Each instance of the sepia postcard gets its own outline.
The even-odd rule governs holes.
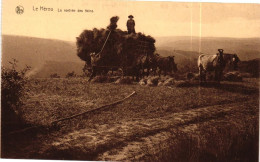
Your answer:
[[[260,47],[260,3],[179,2],[169,1],[92,0],[2,0],[1,89],[1,159],[72,160],[97,161],[174,161],[178,162],[239,161],[257,162],[259,157],[259,79]]]

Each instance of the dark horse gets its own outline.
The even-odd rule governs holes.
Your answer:
[[[137,55],[136,57],[130,58],[125,58],[122,64],[123,74],[123,76],[127,75],[131,75],[134,81],[134,77],[136,77],[135,81],[136,80],[137,81],[144,76],[144,68],[146,67],[147,63],[147,58],[148,60],[147,56],[143,55]]]
[[[151,67],[154,74],[155,74],[157,69],[159,70],[158,75],[160,76],[162,72],[164,72],[164,76],[168,73],[172,74],[176,72],[177,72],[178,68],[177,70],[177,65],[174,60],[174,56],[171,56],[163,57],[158,54],[153,55],[150,59]]]
[[[120,65],[117,57],[113,58],[116,60],[109,59],[106,57],[102,57],[100,53],[96,54],[97,53],[92,53],[90,54],[91,60],[91,74],[89,80],[89,81],[93,79],[96,75],[106,75],[109,71],[110,70],[114,71],[119,69]]]

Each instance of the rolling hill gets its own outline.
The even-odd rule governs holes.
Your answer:
[[[213,54],[217,53],[217,49],[221,48],[224,49],[224,53],[236,53],[239,57],[241,61],[239,65],[241,71],[244,72],[252,73],[253,76],[259,76],[258,71],[259,71],[260,55],[260,38],[201,38],[201,53],[209,54]],[[175,62],[177,63],[178,69],[181,73],[190,72],[198,72],[197,63],[197,59],[199,55],[199,41],[200,41],[199,37],[192,37],[192,41],[190,37],[156,37],[156,45],[157,51],[160,55],[165,56],[175,55]]]
[[[78,74],[82,74],[82,68],[84,65],[84,61],[80,60],[76,54],[76,44],[73,42],[58,40],[20,36],[2,35],[2,65],[6,67],[14,57],[18,62],[18,68],[20,69],[28,65],[32,67],[30,74],[31,76],[40,77],[49,77],[51,74],[56,73],[62,77],[63,77],[69,72],[73,71]],[[183,72],[190,71],[195,71],[198,69],[194,69],[199,53],[199,38],[194,36],[191,42],[190,37],[156,37],[156,52],[163,56],[175,55],[175,61],[178,65],[178,69]],[[201,38],[201,52],[212,54],[216,53],[218,48],[222,48],[229,53],[237,53],[241,60],[247,61],[260,58],[260,38],[240,38],[242,39],[234,38]]]
[[[156,40],[156,44],[157,50],[167,50],[171,52],[175,50],[188,51],[194,51],[199,52],[199,48],[200,52],[208,54],[213,54],[217,53],[217,49],[221,48],[224,49],[224,53],[236,53],[240,58],[240,59],[245,61],[250,60],[257,58],[260,58],[260,38],[227,38],[209,37],[205,37],[201,38],[201,48],[198,47],[200,47],[200,38],[198,37],[192,37],[192,41],[190,37],[157,37]]]
[[[175,56],[175,62],[177,65],[178,71],[183,73],[188,72],[197,72],[197,59],[199,55],[199,53],[198,52],[190,51],[175,50],[173,51],[161,49],[157,49],[157,51],[160,55],[164,56],[168,56],[172,55]]]
[[[80,60],[76,54],[76,47],[75,43],[66,41],[47,39],[35,38],[31,37],[17,36],[3,35],[2,40],[2,65],[8,68],[10,60],[11,62],[13,58],[18,60],[18,69],[25,67],[25,65],[31,66],[32,70],[28,73],[31,75],[34,75],[38,77],[47,77],[53,73],[57,73],[62,76],[67,73],[73,71],[79,74],[83,70],[81,70],[84,65],[84,62]]]

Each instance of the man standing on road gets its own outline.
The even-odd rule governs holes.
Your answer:
[[[127,26],[128,34],[134,33],[135,35],[135,21],[132,19],[135,18],[131,15],[128,16],[129,20],[127,22]]]

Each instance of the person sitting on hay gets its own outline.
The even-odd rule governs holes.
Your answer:
[[[135,21],[132,19],[135,18],[131,15],[128,16],[129,20],[127,22],[127,26],[128,34],[135,33],[133,34],[137,33],[135,31]]]

